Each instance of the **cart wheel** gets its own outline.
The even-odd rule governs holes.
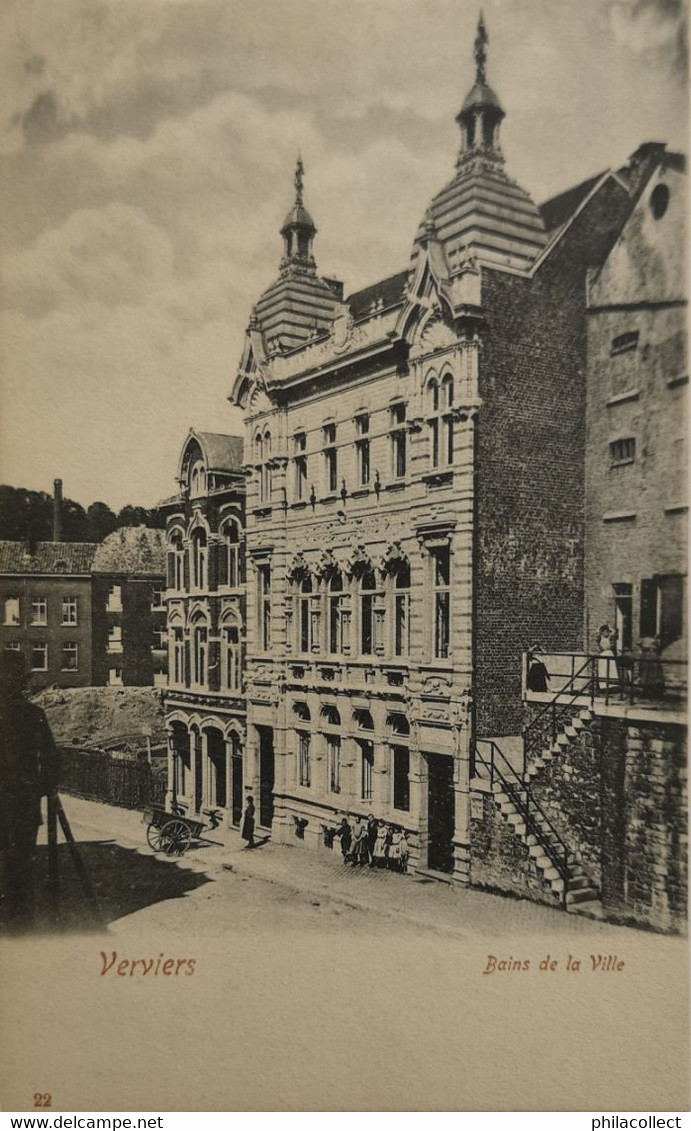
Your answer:
[[[188,849],[191,839],[191,834],[187,825],[182,820],[171,820],[164,825],[161,831],[161,850],[168,855],[182,855]]]
[[[150,824],[147,828],[147,842],[154,852],[159,852],[164,850],[164,847],[162,833],[162,829],[154,824]]]

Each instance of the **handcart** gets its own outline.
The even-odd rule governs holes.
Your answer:
[[[155,851],[171,856],[175,855],[182,856],[190,846],[192,840],[199,840],[205,825],[203,821],[179,813],[169,812],[160,807],[151,807],[144,812],[144,820],[147,824],[147,840],[150,847]]]

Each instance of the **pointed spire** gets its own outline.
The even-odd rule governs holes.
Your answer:
[[[476,64],[476,82],[486,84],[486,68],[488,36],[485,24],[482,10],[480,10],[476,37],[474,47],[474,52]]]
[[[296,193],[295,204],[299,207],[303,205],[304,170],[304,167],[300,153],[298,153],[294,182]]]

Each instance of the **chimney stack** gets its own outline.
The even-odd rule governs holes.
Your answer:
[[[58,478],[54,480],[53,511],[53,523],[52,540],[60,543],[62,535],[62,480]]]

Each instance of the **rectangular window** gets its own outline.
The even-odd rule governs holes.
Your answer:
[[[157,628],[153,630],[153,648],[156,650],[166,650],[168,645],[168,634],[166,628],[158,629]]]
[[[680,639],[683,631],[684,581],[683,575],[658,575],[650,579],[641,580],[640,629],[640,637],[659,637],[661,650]]]
[[[362,412],[355,420],[358,437],[356,441],[357,463],[357,480],[359,486],[367,486],[370,481],[370,441],[369,437],[370,419],[368,414]]]
[[[333,735],[327,735],[326,739],[328,771],[329,789],[330,793],[340,793],[341,748],[341,742],[340,737]]]
[[[609,448],[610,466],[619,466],[625,464],[633,463],[635,459],[635,438],[629,437],[609,442]]]
[[[108,635],[108,640],[107,651],[110,653],[117,653],[122,652],[123,648],[122,641],[122,627],[118,625],[115,625],[110,628]]]
[[[11,642],[5,643],[4,648],[5,651],[12,651],[21,652],[21,646],[18,641],[13,641]]]
[[[610,353],[612,356],[637,349],[639,338],[639,331],[630,331],[617,336],[612,339]]]
[[[303,431],[295,434],[294,440],[295,454],[294,458],[295,478],[295,497],[296,501],[304,501],[307,497],[307,466],[306,443],[306,435]]]
[[[311,783],[310,768],[310,735],[304,732],[298,732],[298,751],[299,773],[299,784],[305,787],[309,787]]]
[[[402,403],[397,403],[390,407],[390,431],[392,454],[392,471],[395,478],[406,477],[406,406]]]
[[[38,597],[32,599],[31,606],[31,624],[43,626],[47,625],[47,597]]]
[[[12,596],[5,599],[4,604],[4,625],[20,625],[20,598]]]
[[[323,427],[323,437],[325,468],[326,493],[333,494],[337,492],[338,484],[337,450],[335,446],[336,442],[336,423],[329,423]]]
[[[123,684],[122,669],[118,667],[116,668],[110,668],[108,673],[109,677],[109,686],[122,686]]]
[[[224,654],[224,683],[227,690],[235,691],[239,689],[240,683],[239,640],[239,632],[237,627],[231,626],[225,628],[223,632]]]
[[[153,587],[152,594],[152,609],[159,609],[164,607],[164,587],[161,585],[157,585]]]
[[[450,630],[450,550],[448,546],[434,549],[432,553],[433,584],[434,632],[434,657],[439,658],[448,658],[449,652]]]
[[[373,795],[373,776],[374,748],[372,743],[365,741],[360,741],[361,753],[361,799],[367,801],[371,800]]]
[[[269,564],[259,566],[258,570],[259,606],[260,644],[261,650],[268,651],[271,645],[271,568]]]
[[[363,575],[360,584],[360,655],[371,655],[373,651],[374,609],[374,603],[376,580],[373,572],[368,572]]]
[[[400,811],[408,811],[410,806],[409,775],[409,750],[405,747],[396,746],[392,748],[393,762],[393,808]]]
[[[63,671],[78,671],[78,644],[75,642],[64,642],[62,645],[62,662],[61,667]]]
[[[63,596],[62,601],[62,625],[77,625],[78,621],[78,600],[76,596]]]
[[[183,685],[185,680],[184,655],[184,636],[182,628],[174,628],[173,633],[173,667],[174,681],[176,685]]]
[[[114,585],[109,587],[107,603],[106,608],[108,612],[122,611],[122,587],[119,585]]]
[[[47,671],[48,667],[48,646],[47,642],[39,641],[32,641],[30,649],[30,666],[32,671]]]

